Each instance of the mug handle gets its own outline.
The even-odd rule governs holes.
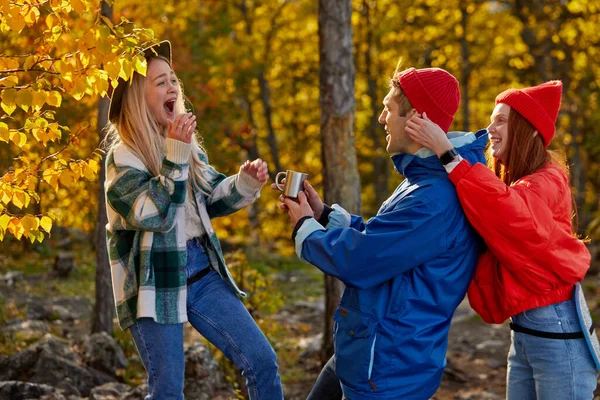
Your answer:
[[[279,182],[279,179],[280,175],[286,175],[286,172],[278,172],[275,178],[275,183],[278,189],[279,189],[282,193],[284,189],[279,185],[281,185],[283,184]]]

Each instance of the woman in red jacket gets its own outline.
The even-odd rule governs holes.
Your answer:
[[[486,322],[500,324],[510,317],[512,330],[507,375],[507,398],[512,400],[543,399],[592,399],[597,380],[596,365],[581,328],[573,298],[575,285],[583,279],[590,265],[590,255],[583,242],[576,237],[571,224],[573,210],[567,170],[564,161],[546,149],[555,132],[555,125],[561,101],[562,85],[561,81],[551,81],[538,86],[522,89],[510,89],[497,96],[488,131],[490,142],[490,169],[481,164],[472,165],[458,155],[442,130],[424,115],[411,118],[406,129],[412,139],[437,154],[455,186],[464,211],[472,224],[486,242],[487,250],[479,259],[477,270],[469,288],[468,295],[471,306]]]

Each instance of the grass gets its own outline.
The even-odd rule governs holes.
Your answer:
[[[28,278],[40,278],[39,283],[34,279],[29,282],[17,282],[17,286],[23,284],[22,290],[32,296],[43,297],[73,297],[77,296],[84,297],[91,301],[94,301],[95,289],[95,254],[88,248],[73,248],[75,267],[66,278],[53,277],[49,274],[57,252],[48,248],[44,244],[37,246],[33,246],[32,250],[13,254],[0,265],[0,273],[5,273],[11,271],[20,271]]]

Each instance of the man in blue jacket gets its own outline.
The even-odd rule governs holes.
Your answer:
[[[439,387],[445,365],[449,328],[454,311],[464,297],[476,266],[480,241],[463,213],[453,185],[442,165],[453,160],[455,154],[444,154],[439,158],[411,141],[405,130],[406,120],[416,113],[425,114],[447,132],[459,105],[460,94],[457,80],[445,70],[435,68],[419,69],[411,68],[394,74],[379,122],[385,126],[387,147],[396,170],[405,178],[389,199],[384,202],[376,216],[365,222],[358,216],[351,215],[338,205],[326,206],[308,182],[296,201],[282,197],[282,208],[288,210],[292,224],[297,255],[329,275],[339,278],[347,286],[335,313],[334,343],[335,353],[322,372],[308,399],[339,399],[343,395],[348,399],[429,399]],[[476,134],[451,132],[449,136],[461,156],[473,162],[484,162],[483,151],[488,137],[484,130]]]

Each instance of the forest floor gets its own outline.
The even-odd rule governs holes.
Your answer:
[[[305,399],[320,370],[318,351],[323,323],[323,275],[315,268],[299,262],[294,258],[266,256],[258,260],[255,254],[248,264],[268,277],[268,284],[263,290],[263,299],[268,298],[270,293],[279,298],[277,307],[267,307],[253,314],[271,341],[278,355],[285,396],[289,400]],[[0,329],[12,321],[33,319],[31,313],[49,302],[59,311],[48,328],[50,333],[75,342],[90,332],[92,307],[94,299],[94,257],[90,249],[83,246],[74,250],[77,267],[66,280],[55,278],[48,274],[55,255],[48,247],[37,248],[33,251],[18,252],[15,256],[0,254],[0,277],[16,272],[20,275],[12,282],[0,278]],[[441,386],[433,399],[448,400],[503,399],[505,395],[506,359],[510,341],[510,331],[507,324],[499,325],[484,324],[464,300],[457,310],[451,326],[447,356],[448,363]],[[133,386],[141,384],[145,375],[129,333],[120,331],[117,327],[114,334],[129,360],[129,367],[123,373],[123,381]],[[600,273],[589,273],[584,285],[588,302],[595,319],[600,315]],[[0,334],[0,354],[9,354],[20,350],[40,338],[24,331],[9,341]],[[187,324],[184,337],[187,343],[204,339]],[[227,361],[222,359],[218,352],[214,352],[216,359],[229,375],[235,375]],[[233,380],[242,381],[241,377],[233,376]],[[600,399],[599,390],[596,398]]]

